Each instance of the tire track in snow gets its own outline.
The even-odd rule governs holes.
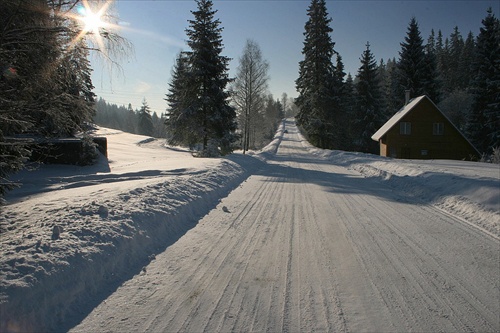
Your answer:
[[[213,330],[207,325],[203,331],[234,331],[236,327],[249,327],[249,318],[245,317],[242,311],[244,300],[246,293],[244,293],[245,288],[241,286],[243,280],[247,273],[253,259],[258,253],[257,249],[264,243],[268,237],[267,232],[256,233],[261,230],[263,225],[262,219],[264,215],[268,214],[270,210],[268,205],[262,203],[270,202],[271,198],[276,196],[279,188],[276,186],[271,186],[272,182],[264,181],[269,183],[262,191],[265,195],[259,197],[260,206],[256,202],[249,208],[246,216],[254,212],[254,206],[257,211],[257,215],[249,220],[254,220],[254,233],[250,237],[245,232],[246,238],[249,242],[248,246],[241,254],[234,257],[241,257],[248,258],[246,263],[244,269],[235,271],[228,283],[228,287],[232,285],[235,291],[227,294],[231,298],[226,302],[222,302],[222,296],[216,308],[222,303],[229,304],[230,309],[238,309],[237,314],[232,316],[235,322],[231,325],[232,320],[228,320],[227,316],[222,317],[218,326]],[[242,288],[243,292],[237,292]],[[230,282],[237,279],[235,283]],[[268,190],[270,186],[272,189]],[[243,322],[240,324],[237,322]],[[237,305],[232,304],[237,303]]]
[[[192,318],[197,316],[200,305],[200,301],[203,297],[203,291],[209,290],[212,285],[206,284],[212,282],[212,283],[219,282],[224,271],[222,268],[234,257],[238,258],[239,256],[232,252],[243,246],[247,246],[251,244],[251,237],[247,237],[243,239],[246,245],[240,243],[242,239],[238,237],[228,237],[229,234],[234,234],[237,229],[242,225],[241,221],[244,221],[251,212],[254,207],[263,193],[268,197],[272,195],[265,190],[272,185],[267,182],[261,191],[253,193],[249,200],[243,203],[244,207],[240,210],[238,214],[225,228],[224,232],[214,240],[212,244],[206,244],[206,242],[202,245],[208,245],[210,249],[196,267],[193,272],[186,280],[185,286],[199,285],[196,290],[200,292],[194,297],[188,298],[184,302],[191,302],[197,298],[197,304],[193,310],[187,311],[179,306],[172,319],[164,329],[168,329],[178,327],[178,330],[184,331],[189,330],[189,323]],[[219,211],[221,210],[214,210],[211,214],[216,216],[210,216],[211,222],[223,220],[226,214]],[[223,297],[229,295],[228,291],[231,286],[226,282],[226,287],[220,294],[219,300],[217,301],[218,305]],[[184,318],[182,323],[176,324],[174,319],[179,320],[179,316]],[[231,277],[224,276],[225,281],[229,281]],[[228,240],[231,242],[227,243],[221,240]],[[234,270],[233,275],[238,271],[240,270]],[[200,223],[205,223],[203,219]],[[254,233],[258,230],[254,228]],[[200,328],[194,330],[200,331]],[[237,233],[241,234],[242,230]]]
[[[371,331],[498,331],[498,289],[498,243],[427,206],[402,202],[390,189],[374,181],[364,179],[344,168],[313,159],[294,137],[293,129],[289,129],[290,134],[284,138],[275,159],[221,202],[231,210],[229,214],[217,209],[211,212],[195,227],[148,266],[147,273],[110,297],[109,305],[103,306],[102,320],[82,326],[88,331],[109,329],[115,331],[336,331],[344,332]],[[134,306],[119,303],[130,297]],[[134,284],[144,290],[133,290]]]
[[[483,313],[489,317],[490,324],[494,322],[494,316],[484,305],[480,311],[473,311],[468,305],[457,314],[457,304],[465,305],[459,298],[449,299],[449,292],[443,290],[443,284],[437,281],[439,276],[445,276],[449,285],[457,286],[452,273],[438,263],[439,253],[431,253],[418,243],[429,245],[428,236],[422,232],[419,240],[414,239],[420,234],[415,229],[419,222],[431,218],[438,224],[435,214],[430,207],[432,215],[421,217],[423,209],[425,213],[425,207],[409,207],[413,215],[410,219],[400,218],[396,220],[393,208],[388,205],[374,205],[368,201],[357,202],[356,206],[366,205],[375,212],[374,216],[381,217],[369,223],[358,223],[358,227],[365,231],[361,234],[359,229],[350,229],[350,235],[356,235],[365,234],[370,240],[359,240],[356,245],[364,251],[357,256],[364,262],[367,269],[382,296],[386,298],[386,303],[394,315],[402,314],[406,318],[405,323],[412,323],[406,328],[427,331],[433,331],[445,328],[451,331],[478,330],[494,330],[492,326],[482,318],[471,328],[471,314]],[[380,259],[373,255],[374,251],[384,256],[384,269],[388,272],[381,272],[373,262],[366,263],[365,258],[371,258],[375,261]],[[387,276],[393,281],[391,289],[387,287],[388,283],[378,276]],[[400,275],[405,283],[400,283],[393,277]],[[376,248],[367,246],[371,244],[376,245]],[[481,304],[480,300],[476,300],[475,304]],[[385,287],[379,287],[382,282]],[[393,304],[400,304],[396,308]]]

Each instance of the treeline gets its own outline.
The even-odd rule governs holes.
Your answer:
[[[95,105],[96,111],[93,121],[96,125],[119,130],[130,133],[135,134],[151,136],[157,138],[165,138],[170,141],[172,134],[167,131],[166,122],[166,112],[159,115],[155,112],[151,112],[146,100],[143,101],[141,108],[134,110],[130,102],[126,108],[124,105],[119,106],[115,104],[106,102],[103,98],[99,98]],[[293,111],[293,99],[289,99],[284,93],[281,99],[274,99],[273,94],[266,94],[263,99],[262,111],[260,109],[257,118],[252,121],[252,125],[249,130],[249,149],[260,149],[270,142],[278,128],[279,122],[285,115],[285,108],[289,116]],[[239,135],[240,141],[234,144],[238,147],[242,147],[243,136]],[[239,120],[240,123],[245,120]]]
[[[93,119],[94,123],[100,126],[115,129],[134,134],[145,135],[160,138],[166,138],[165,117],[163,113],[159,116],[156,112],[152,112],[146,100],[144,99],[140,108],[134,110],[129,102],[127,107],[123,106],[119,106],[115,104],[107,103],[103,98],[99,98],[96,104],[96,113]]]
[[[378,153],[377,143],[371,140],[371,135],[405,104],[405,91],[410,91],[411,97],[427,94],[450,119],[472,142],[480,152],[491,154],[493,148],[500,146],[500,23],[489,8],[477,38],[470,32],[464,40],[457,26],[451,35],[444,40],[441,32],[432,31],[426,42],[422,38],[416,18],[411,19],[398,59],[377,62],[368,42],[360,58],[361,64],[354,78],[349,74],[346,78],[341,55],[335,50],[330,23],[324,0],[312,0],[308,12],[309,17],[305,27],[305,40],[302,52],[304,57],[299,66],[299,78],[295,81],[299,94],[296,103],[299,108],[297,121],[312,144],[324,148]]]

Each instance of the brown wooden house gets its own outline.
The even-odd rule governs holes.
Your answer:
[[[476,149],[427,96],[424,95],[411,100],[379,129],[372,137],[372,139],[379,142],[380,148],[380,155],[397,158],[420,159],[443,159],[466,160],[476,159],[480,157],[480,153]]]

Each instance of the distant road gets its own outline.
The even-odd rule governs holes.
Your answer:
[[[499,241],[430,206],[409,202],[393,193],[389,187],[348,170],[314,158],[301,144],[295,127],[290,120],[276,157],[236,189],[178,241],[158,256],[142,273],[126,283],[101,304],[73,331],[92,332],[179,332],[248,332],[252,331],[295,332],[313,331],[370,332],[499,332],[500,328]]]

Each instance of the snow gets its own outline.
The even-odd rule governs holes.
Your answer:
[[[413,99],[390,118],[376,133],[372,135],[372,139],[378,142],[381,138],[383,136],[393,127],[406,115],[417,105],[419,104],[422,99],[427,97],[423,95]]]
[[[301,153],[314,157],[316,163],[327,165],[340,175],[345,172],[342,183],[345,188],[359,183],[379,189],[367,192],[373,197],[386,195],[404,207],[408,205],[437,208],[454,223],[461,223],[468,231],[471,226],[483,237],[490,237],[497,243],[500,236],[500,165],[448,160],[399,160],[364,154],[322,150],[311,147],[299,134],[291,120],[287,120],[279,129],[272,143],[261,151],[244,155],[236,153],[226,158],[210,159],[193,158],[189,152],[179,147],[167,147],[164,141],[102,128],[95,134],[107,136],[108,142],[108,159],[102,157],[97,165],[87,167],[65,166],[42,166],[34,170],[25,170],[13,177],[23,183],[22,187],[9,193],[0,218],[0,273],[0,331],[24,331],[72,328],[104,300],[113,295],[119,286],[135,278],[161,268],[147,265],[156,262],[159,256],[176,257],[173,268],[196,277],[195,266],[185,266],[194,250],[182,247],[187,235],[196,235],[200,245],[218,239],[219,231],[225,232],[224,225],[205,222],[204,217],[216,215],[223,222],[250,198],[265,196],[269,203],[290,200],[293,193],[271,196],[254,187],[243,186],[246,181],[264,184],[253,176],[267,171],[265,179],[278,178],[291,185],[302,182],[300,174],[288,179],[284,172],[296,172],[293,164],[279,165],[280,152]],[[241,263],[246,262],[247,248],[257,252],[248,236],[246,241],[223,243],[216,246],[243,246],[234,259]],[[314,289],[310,291],[342,300],[342,295]],[[263,276],[253,281],[269,289],[270,278]],[[271,257],[277,260],[282,256],[266,243],[261,243],[272,253]],[[297,300],[274,299],[285,308]],[[280,216],[271,212],[261,212],[270,221]],[[202,290],[191,290],[193,301],[202,296]],[[240,193],[234,201],[223,201],[229,194]],[[322,244],[308,244],[319,251],[325,250]],[[288,138],[293,138],[299,146],[290,148]],[[212,264],[225,268],[224,264],[214,257]],[[310,175],[326,175],[332,172],[316,171]],[[311,262],[306,269],[322,269]],[[261,222],[258,213],[254,218],[258,228]],[[188,328],[200,330],[195,321]],[[269,328],[286,327],[267,323]],[[58,236],[54,234],[54,227],[62,232]],[[355,300],[349,299],[346,304],[357,304]],[[304,328],[304,323],[289,330]],[[230,226],[236,231],[235,219]],[[346,327],[339,321],[336,328]],[[285,124],[290,134],[284,134]],[[342,310],[339,304],[333,304],[338,310]],[[290,269],[297,263],[289,262]]]

